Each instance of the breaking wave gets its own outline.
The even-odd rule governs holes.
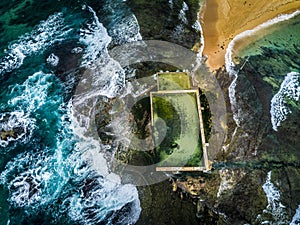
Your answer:
[[[0,143],[0,147],[4,147],[3,148],[7,147],[10,143],[18,141],[23,141],[21,142],[26,143],[30,140],[32,133],[32,132],[35,126],[35,121],[33,118],[29,118],[27,114],[24,113],[24,111],[16,111],[9,113],[10,112],[1,113],[0,116],[0,130],[1,134]]]
[[[63,41],[68,33],[71,31],[64,23],[63,13],[56,13],[56,14],[49,16],[47,20],[43,21],[33,29],[33,31],[18,38],[18,40],[8,46],[8,49],[5,50],[5,56],[0,59],[0,76],[5,73],[10,72],[22,65],[25,58],[30,55],[44,50],[48,47],[60,41]]]
[[[0,175],[0,184],[7,188],[9,195],[7,201],[12,212],[19,211],[23,215],[11,214],[9,220],[11,224],[30,223],[36,217],[41,215],[53,219],[54,223],[61,224],[67,220],[75,224],[133,224],[138,220],[141,210],[137,189],[131,184],[123,185],[119,176],[110,172],[107,159],[104,155],[110,146],[103,146],[98,139],[93,136],[87,136],[94,114],[78,109],[88,109],[90,102],[97,103],[99,96],[114,97],[125,82],[125,72],[119,64],[109,56],[107,49],[111,43],[125,43],[141,39],[138,23],[134,15],[129,16],[110,29],[116,37],[111,37],[93,9],[87,6],[82,8],[89,18],[75,28],[68,21],[62,13],[56,13],[35,27],[33,31],[20,37],[15,43],[10,44],[1,60],[0,75],[10,72],[21,67],[25,58],[46,51],[55,44],[68,40],[76,40],[80,46],[73,48],[72,53],[82,53],[81,67],[84,71],[78,89],[83,88],[69,101],[65,103],[64,92],[64,83],[44,64],[39,66],[37,71],[20,82],[7,86],[9,100],[1,105],[0,124],[1,137],[0,142],[0,147],[4,149],[15,150],[13,156],[6,164]],[[59,67],[60,58],[54,53],[50,53],[47,58],[45,63],[53,67]],[[9,143],[20,143],[24,148],[19,148]],[[79,27],[78,34],[73,30]],[[124,29],[127,25],[129,29]]]
[[[290,224],[291,225],[299,225],[300,223],[300,204],[296,210],[296,213],[294,215]]]
[[[229,44],[227,50],[226,48],[225,60],[225,64],[226,70],[233,79],[232,83],[229,87],[229,96],[233,113],[233,118],[238,126],[240,126],[240,113],[241,113],[237,103],[235,88],[236,90],[236,84],[238,77],[239,70],[236,67],[233,59],[234,51],[235,44],[239,41],[247,37],[255,36],[255,33],[260,30],[263,29],[267,28],[273,25],[290,19],[300,14],[300,13],[299,9],[293,13],[289,14],[283,14],[260,25],[251,30],[247,30],[241,33],[234,37],[232,41]]]
[[[178,18],[180,22],[175,28],[173,32],[173,36],[177,37],[178,36],[182,36],[184,32],[185,27],[188,23],[188,20],[186,16],[186,13],[189,9],[188,5],[184,2],[182,3],[182,7],[180,11],[179,10]]]
[[[267,179],[263,186],[262,187],[265,193],[267,198],[268,204],[266,208],[263,213],[265,214],[269,214],[272,218],[272,222],[270,221],[263,221],[262,224],[288,224],[288,216],[286,211],[286,207],[281,203],[280,198],[281,198],[279,190],[277,189],[271,181],[271,177],[272,173],[270,170],[267,175]]]
[[[288,108],[286,100],[290,100],[299,101],[300,94],[300,90],[299,73],[295,72],[292,72],[287,74],[285,78],[280,87],[280,90],[274,96],[271,101],[271,108],[270,110],[272,126],[275,131],[277,131],[278,126],[280,126],[281,122],[285,120],[286,120],[287,116],[292,111]]]

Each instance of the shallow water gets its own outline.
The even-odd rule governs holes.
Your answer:
[[[299,112],[300,78],[299,74],[300,70],[300,60],[299,56],[300,50],[300,38],[299,34],[300,26],[300,21],[299,10],[293,14],[285,15],[280,16],[238,36],[232,41],[227,50],[226,66],[227,70],[232,77],[233,81],[229,89],[229,93],[236,122],[244,131],[245,135],[251,133],[251,131],[264,132],[259,142],[259,146],[255,152],[255,156],[261,157],[260,159],[290,162],[298,159],[299,139]],[[298,203],[297,194],[288,197],[285,192],[281,192],[275,187],[271,181],[271,173],[269,171],[266,182],[262,187],[265,192],[268,200],[268,205],[264,213],[270,214],[270,218],[266,217],[262,223],[275,224],[297,224],[299,220]],[[290,197],[294,203],[286,207],[281,204],[281,199],[289,199]],[[290,209],[294,217],[290,221],[287,213]],[[278,185],[283,190],[284,183],[283,182]],[[282,177],[277,179],[281,182]]]
[[[272,93],[266,93],[267,96],[274,96],[280,91],[280,87],[283,81],[285,80],[289,73],[299,73],[300,69],[299,68],[299,48],[300,38],[299,34],[300,26],[300,20],[299,11],[294,12],[296,13],[286,15],[282,15],[259,26],[250,31],[247,31],[239,35],[232,41],[227,50],[226,61],[227,70],[231,73],[231,75],[252,73],[257,75],[254,76],[259,76],[272,91]],[[270,111],[272,125],[275,131],[282,121],[286,119],[286,116],[290,110],[288,109],[287,102],[280,102],[280,104],[275,104],[275,99],[268,103]],[[235,99],[235,89],[236,81],[234,81],[229,89],[231,97],[232,104],[236,106]],[[294,79],[294,93],[299,91],[299,79]],[[295,97],[289,98],[292,101],[298,102],[298,94],[295,93]],[[239,65],[235,66],[234,62]],[[236,114],[236,121],[238,121],[237,116]]]

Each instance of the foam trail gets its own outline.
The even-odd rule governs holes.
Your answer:
[[[35,27],[33,31],[22,36],[15,42],[9,45],[7,50],[5,50],[5,56],[0,59],[0,76],[5,73],[10,72],[18,68],[22,65],[25,58],[30,55],[34,53],[39,52],[57,42],[62,41],[67,34],[71,31],[68,27],[64,25],[63,13],[56,13],[56,14],[49,16],[47,20],[43,21]]]
[[[27,113],[26,115],[24,111],[16,111],[9,113],[10,112],[1,113],[0,116],[0,129],[2,134],[0,140],[0,147],[7,147],[10,142],[14,142],[20,140],[24,143],[27,143],[30,139],[33,131],[35,127],[35,121],[33,118],[29,118],[28,114]],[[7,135],[4,134],[6,133]]]
[[[97,173],[94,177],[95,186],[91,186],[89,189],[90,194],[85,198],[79,195],[73,195],[67,200],[71,206],[68,215],[75,221],[87,224],[96,224],[105,220],[107,224],[112,224],[117,217],[121,224],[132,224],[136,222],[139,216],[141,209],[137,191],[135,187],[131,185],[121,185],[121,180],[119,176],[109,171],[108,162],[108,150],[111,146],[102,145],[97,132],[95,122],[95,107],[100,95],[110,98],[115,97],[120,88],[124,86],[125,78],[125,73],[121,66],[109,56],[107,49],[108,46],[114,39],[108,35],[106,28],[100,22],[95,12],[91,7],[87,7],[88,11],[92,13],[94,19],[88,25],[88,29],[81,29],[81,34],[80,42],[86,46],[84,53],[82,66],[87,68],[80,83],[78,84],[72,105],[72,129],[77,139],[76,150],[82,154],[82,158],[87,162],[91,169]],[[128,36],[126,32],[121,32],[117,26],[116,29],[120,35],[119,40],[128,42],[133,41],[136,36]],[[128,208],[126,213],[122,216],[119,212],[124,208]],[[112,216],[107,217],[108,213]],[[93,216],[88,216],[92,213]]]
[[[132,15],[126,16],[118,21],[116,21],[113,27],[109,32],[109,33],[112,38],[112,43],[116,45],[120,45],[136,41],[141,41],[142,37],[140,33],[140,29],[137,18],[133,13]]]
[[[10,94],[11,98],[7,103],[8,107],[13,109],[15,111],[9,112],[5,112],[0,114],[0,130],[5,132],[8,134],[6,138],[0,137],[0,147],[7,147],[10,142],[20,141],[24,144],[28,142],[32,136],[32,133],[36,127],[36,119],[33,114],[36,110],[41,108],[46,102],[48,97],[47,95],[47,91],[51,85],[51,80],[54,75],[52,74],[46,74],[41,71],[39,71],[28,77],[26,81],[21,84],[15,85],[11,90]],[[52,101],[57,101],[57,99],[53,98]]]
[[[281,122],[285,120],[286,120],[288,114],[292,112],[290,110],[288,107],[286,102],[286,98],[296,101],[299,101],[300,95],[300,87],[299,76],[300,74],[296,72],[292,72],[287,74],[284,80],[281,85],[280,90],[274,96],[271,101],[271,110],[270,108],[271,120],[273,130],[277,131],[278,126],[280,126]]]
[[[294,215],[290,224],[291,225],[299,225],[300,223],[300,204],[296,210],[295,215]]]
[[[107,34],[106,28],[100,23],[95,11],[90,7],[88,5],[88,11],[92,13],[93,17],[92,21],[91,22],[87,24],[87,28],[84,28],[80,29],[80,37],[79,41],[86,46],[86,48],[84,52],[82,66],[90,66],[102,53],[102,57],[108,57],[107,47],[111,41],[111,37]]]
[[[286,208],[280,201],[281,196],[279,191],[274,185],[271,181],[271,177],[272,173],[270,170],[267,175],[267,179],[265,183],[264,183],[262,187],[265,193],[267,198],[268,204],[264,212],[270,214],[275,221],[274,223],[270,223],[270,221],[263,221],[262,224],[287,224],[288,222],[287,223],[288,216],[286,212]]]
[[[186,11],[190,10],[189,9],[188,5],[184,2],[182,3],[182,7],[178,15],[178,18],[180,22],[175,28],[173,32],[173,36],[177,37],[177,36],[181,37],[184,32],[184,28],[188,23],[188,21],[186,15]]]
[[[240,40],[246,37],[253,36],[254,36],[257,31],[267,28],[273,25],[290,19],[300,14],[300,10],[298,10],[293,13],[280,15],[279,16],[264,23],[258,26],[251,30],[247,30],[241,33],[234,37],[234,38],[229,44],[226,50],[225,59],[225,64],[226,70],[233,79],[232,83],[229,87],[229,96],[233,113],[234,113],[233,118],[235,121],[237,126],[240,126],[239,116],[240,112],[240,110],[237,105],[236,95],[235,91],[237,78],[238,78],[238,72],[240,71],[235,70],[235,64],[233,60],[233,55],[235,43]]]

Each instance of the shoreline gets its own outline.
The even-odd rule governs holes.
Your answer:
[[[225,65],[225,56],[229,43],[238,35],[248,30],[251,30],[266,22],[275,18],[282,14],[290,14],[294,12],[298,9],[300,9],[300,1],[293,2],[289,0],[282,1],[276,0],[276,2],[250,0],[242,2],[238,0],[231,0],[225,1],[219,0],[208,0],[202,8],[199,13],[200,22],[202,27],[205,44],[203,52],[208,58],[206,62],[207,66],[213,71],[216,70]],[[248,41],[243,43],[242,40],[239,44],[240,49],[241,48],[250,42],[248,38]],[[245,18],[242,22],[240,18]],[[261,9],[263,10],[256,10]]]
[[[226,50],[225,59],[225,66],[227,71],[231,76],[232,74],[231,67],[234,67],[234,61],[233,52],[238,53],[250,44],[247,43],[252,43],[252,42],[261,38],[262,36],[267,35],[271,33],[277,29],[276,25],[279,23],[282,23],[300,15],[300,10],[297,10],[292,13],[288,14],[282,14],[259,25],[253,29],[251,30],[247,30],[235,36],[233,40],[229,42],[228,46]],[[269,28],[266,30],[264,29]]]

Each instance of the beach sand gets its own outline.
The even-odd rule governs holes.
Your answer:
[[[235,36],[246,30],[250,30],[263,23],[278,16],[278,15],[291,13],[300,8],[300,0],[222,0],[207,0],[200,13],[200,23],[202,25],[205,43],[203,54],[208,56],[207,64],[211,70],[216,70],[225,64],[225,55],[228,44]],[[243,44],[247,45],[249,40]]]

